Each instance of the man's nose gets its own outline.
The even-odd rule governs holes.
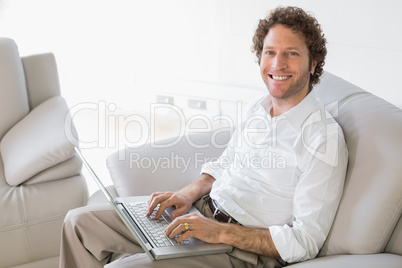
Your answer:
[[[287,66],[285,57],[283,55],[277,54],[273,59],[272,64],[272,68],[275,70],[281,70],[286,68],[286,66]]]

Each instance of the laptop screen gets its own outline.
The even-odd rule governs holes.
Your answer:
[[[75,147],[75,151],[76,151],[79,157],[82,161],[85,167],[87,168],[91,175],[95,180],[101,190],[104,194],[108,201],[113,202],[114,199],[103,184],[87,161],[86,160],[82,154],[78,147]]]

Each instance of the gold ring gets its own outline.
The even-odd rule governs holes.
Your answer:
[[[189,230],[189,226],[188,223],[184,223],[185,227],[185,231],[188,231]]]

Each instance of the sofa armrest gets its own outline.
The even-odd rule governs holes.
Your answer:
[[[230,137],[229,132],[222,132],[218,133],[210,132],[204,132],[202,133],[195,133],[184,136],[171,138],[161,141],[146,144],[138,148],[126,148],[118,151],[107,158],[107,165],[111,175],[114,185],[119,196],[148,195],[157,191],[175,191],[187,185],[200,176],[201,165],[220,155],[226,147]]]
[[[58,96],[50,99],[44,102],[31,111],[31,112],[8,131],[1,141],[0,146],[0,150],[3,161],[6,180],[9,185],[14,186],[18,185],[28,180],[39,173],[47,169],[63,162],[73,157],[75,152],[73,144],[70,143],[65,134],[65,119],[69,114],[69,110],[65,101],[62,97]]]
[[[393,268],[400,268],[402,263],[402,256],[394,254],[370,254],[366,255],[335,255],[324,257],[322,257],[307,261],[288,266],[294,268],[337,268],[341,267],[344,268],[353,268],[357,267],[374,268],[382,267]]]

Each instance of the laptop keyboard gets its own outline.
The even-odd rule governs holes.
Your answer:
[[[141,225],[141,226],[148,236],[152,241],[156,247],[167,247],[171,246],[180,245],[180,244],[184,245],[190,244],[190,241],[186,240],[183,241],[179,244],[176,240],[179,236],[177,236],[173,239],[168,238],[165,234],[165,230],[169,224],[170,220],[166,220],[169,216],[164,212],[161,217],[157,220],[154,219],[157,209],[155,209],[153,213],[150,217],[146,217],[146,212],[147,206],[146,201],[142,203],[126,203],[127,207],[133,215]]]

